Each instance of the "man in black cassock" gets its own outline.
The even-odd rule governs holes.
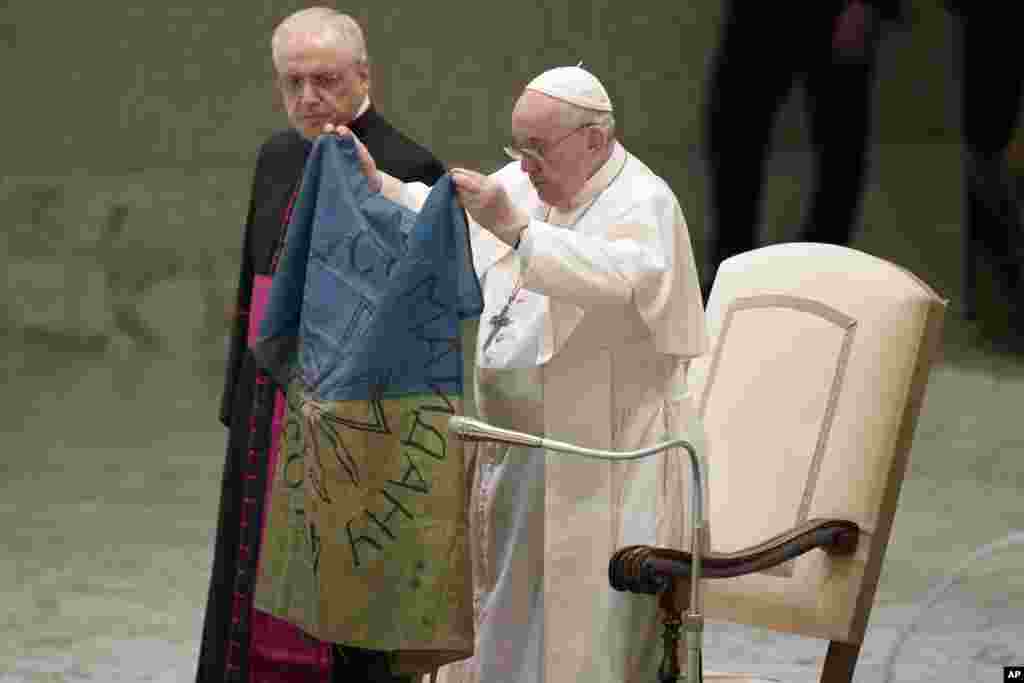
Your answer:
[[[351,17],[326,8],[310,8],[287,17],[274,32],[272,46],[279,87],[292,128],[272,135],[259,150],[244,237],[240,278],[220,418],[229,431],[212,572],[197,671],[197,683],[236,681],[240,683],[355,681],[402,681],[390,673],[386,654],[344,647],[331,650],[330,679],[302,660],[308,649],[280,661],[256,663],[250,653],[252,604],[264,511],[271,420],[276,389],[257,365],[247,343],[254,283],[273,275],[285,237],[284,232],[312,142],[327,123],[348,125],[371,151],[381,169],[405,181],[421,181],[431,186],[446,170],[432,154],[391,126],[373,107],[369,99],[369,64],[361,28]]]

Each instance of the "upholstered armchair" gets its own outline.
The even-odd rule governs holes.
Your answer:
[[[752,250],[721,263],[706,309],[712,352],[691,363],[689,380],[706,436],[707,494],[692,496],[690,506],[702,505],[704,515],[681,511],[689,521],[704,521],[679,548],[632,546],[618,549],[609,561],[609,579],[614,589],[652,595],[664,616],[664,657],[658,681],[690,680],[748,682],[773,680],[752,675],[700,672],[699,643],[705,618],[740,623],[829,641],[821,683],[850,683],[871,610],[925,388],[938,352],[946,302],[915,275],[889,262],[849,248],[825,244],[789,243]],[[572,445],[554,443],[453,418],[453,433],[574,452]],[[681,636],[682,629],[690,631],[690,650]]]
[[[692,364],[690,378],[708,444],[709,476],[706,514],[709,524],[702,565],[701,605],[690,605],[691,553],[676,549],[637,546],[618,550],[610,561],[609,574],[615,589],[637,592],[656,590],[666,621],[665,643],[669,644],[661,680],[673,680],[680,670],[674,646],[682,612],[830,641],[821,676],[822,683],[850,683],[867,626],[928,377],[938,353],[946,303],[923,281],[892,263],[846,247],[793,242],[755,250],[727,259],[718,270],[706,311],[713,352]],[[705,673],[705,681],[767,681],[750,675]]]

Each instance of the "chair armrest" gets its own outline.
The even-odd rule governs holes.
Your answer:
[[[850,555],[856,550],[860,528],[853,522],[836,519],[811,519],[802,524],[749,548],[729,553],[701,552],[701,578],[728,578],[752,573],[776,566],[816,548],[820,548],[832,555]],[[624,547],[615,552],[609,563],[609,581],[615,590],[656,595],[668,587],[672,578],[687,578],[691,575],[691,552],[653,546],[638,546]]]

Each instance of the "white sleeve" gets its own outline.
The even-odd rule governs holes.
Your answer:
[[[413,211],[420,211],[432,188],[419,181],[409,183],[405,183],[384,172],[380,172],[383,182],[381,192],[386,198],[399,204]]]
[[[645,299],[644,294],[662,289],[662,282],[673,270],[673,237],[674,222],[670,207],[660,207],[653,201],[633,208],[624,215],[615,218],[597,234],[585,234],[532,219],[523,234],[519,249],[524,287],[584,308],[603,304],[624,304],[636,299]]]

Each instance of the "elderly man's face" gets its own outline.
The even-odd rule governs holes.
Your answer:
[[[344,48],[313,35],[298,35],[289,38],[276,57],[275,66],[278,72],[278,84],[291,125],[309,140],[321,133],[325,124],[348,125],[355,116],[369,90],[369,66],[357,60]]]
[[[527,173],[540,198],[548,204],[563,207],[580,191],[592,172],[596,156],[594,149],[602,132],[593,127],[567,128],[563,120],[563,103],[540,92],[527,89],[516,103],[512,116],[513,147],[539,153],[541,159],[537,159],[534,154],[525,154],[520,162],[522,170]]]

